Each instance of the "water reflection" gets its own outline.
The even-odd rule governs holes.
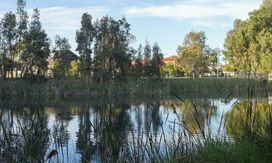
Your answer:
[[[108,103],[103,101],[95,102],[85,102],[74,104],[60,103],[50,104],[32,104],[26,103],[15,105],[8,105],[2,106],[1,111],[3,126],[1,130],[1,139],[5,141],[5,146],[9,146],[13,148],[9,153],[4,150],[1,145],[0,149],[5,155],[6,160],[20,161],[22,158],[30,162],[38,162],[46,160],[47,154],[54,149],[57,149],[58,155],[50,159],[54,162],[88,162],[92,161],[97,162],[115,162],[121,158],[119,156],[129,151],[127,149],[136,144],[138,145],[147,142],[157,143],[161,142],[162,134],[166,135],[172,132],[184,132],[179,125],[182,123],[187,125],[188,131],[192,134],[199,134],[209,131],[209,132],[218,131],[221,115],[227,112],[236,99],[232,99],[227,102],[223,99],[189,99],[181,101],[174,98],[166,100],[157,100],[146,102],[122,102]],[[10,145],[11,141],[9,138],[13,139],[14,144]],[[208,129],[211,125],[215,129]],[[6,133],[11,134],[6,137]],[[145,151],[137,151],[139,153]]]
[[[256,135],[263,139],[271,138],[272,136],[271,124],[272,122],[272,105],[269,103],[261,103],[257,101],[253,100],[254,101],[242,101],[234,105],[232,109],[228,112],[227,117],[228,115],[228,119],[226,122],[226,129],[227,131],[234,139],[239,141],[246,138],[250,138],[252,136],[256,136]],[[270,140],[272,139],[267,139]]]

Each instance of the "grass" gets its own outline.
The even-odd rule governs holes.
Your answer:
[[[129,97],[133,99],[139,97],[154,97],[158,98],[162,97],[169,96],[173,93],[182,93],[186,94],[199,93],[220,93],[225,92],[246,93],[248,87],[254,87],[256,92],[260,92],[264,90],[272,91],[272,83],[259,79],[208,79],[202,78],[204,79],[163,79],[159,80],[151,79],[129,80],[125,81],[109,81],[105,82],[101,85],[100,83],[95,83],[87,79],[28,79],[8,80],[0,82],[0,95],[4,98],[24,97],[25,98],[35,98],[39,97],[44,98],[72,98],[91,97],[95,98],[106,97],[110,98],[117,97]]]

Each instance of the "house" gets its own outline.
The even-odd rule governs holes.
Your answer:
[[[272,73],[269,73],[268,76],[268,80],[271,81],[272,81]]]
[[[45,76],[50,77],[54,77],[54,73],[53,69],[56,62],[56,61],[60,61],[65,65],[69,66],[71,62],[76,60],[79,59],[78,55],[77,55],[70,50],[55,50],[50,52],[50,56],[47,61],[48,61],[48,68],[47,75]],[[67,72],[65,75],[66,76],[68,76]]]
[[[164,64],[174,64],[176,59],[179,57],[176,55],[174,55],[163,59]]]
[[[164,72],[168,77],[172,76],[173,77],[179,77],[184,76],[184,72],[178,69],[177,68],[175,64],[176,60],[180,57],[177,55],[172,55],[174,56],[167,57],[163,59],[163,65],[162,67]]]

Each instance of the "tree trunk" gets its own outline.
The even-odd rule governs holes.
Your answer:
[[[102,85],[103,80],[103,76],[101,72],[100,74],[100,84]]]
[[[6,64],[5,66],[6,58],[4,53],[3,55],[3,59],[2,60],[3,64],[2,67],[2,71],[1,76],[2,74],[2,79],[6,79]]]

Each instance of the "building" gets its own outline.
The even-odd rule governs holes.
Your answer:
[[[176,55],[174,55],[163,59],[164,64],[174,64],[176,59],[179,57]]]
[[[54,73],[53,69],[56,62],[57,61],[61,61],[66,65],[70,65],[71,62],[76,60],[80,58],[74,53],[70,50],[65,50],[59,51],[61,50],[54,50],[56,51],[51,51],[50,56],[48,59],[48,68],[47,75],[45,76],[50,77],[54,77]],[[65,76],[68,76],[68,74],[65,74]]]

